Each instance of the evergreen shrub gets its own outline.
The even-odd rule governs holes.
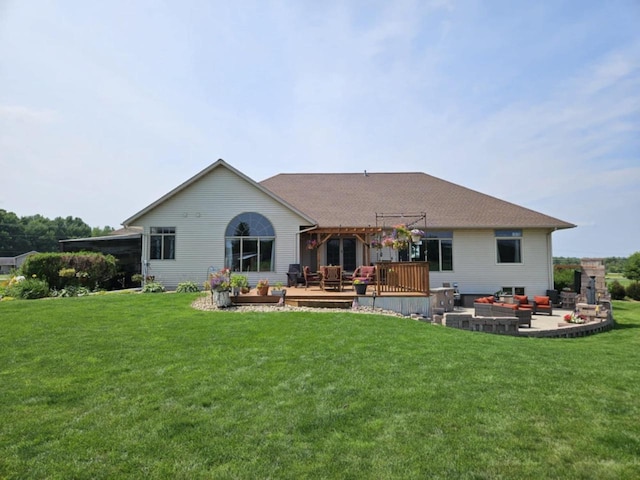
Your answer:
[[[635,281],[626,286],[626,295],[632,299],[635,300],[640,301],[640,282],[636,281]]]
[[[615,280],[609,285],[608,289],[610,293],[613,300],[624,300],[626,293],[625,287],[617,280]]]

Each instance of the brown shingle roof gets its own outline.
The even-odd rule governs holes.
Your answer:
[[[258,183],[315,220],[322,227],[359,227],[376,225],[376,213],[392,214],[426,212],[427,228],[547,228],[556,229],[571,228],[575,225],[423,173],[392,173],[284,174],[274,176]],[[388,225],[402,222],[397,220],[384,223]]]

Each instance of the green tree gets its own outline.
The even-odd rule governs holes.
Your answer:
[[[28,241],[25,234],[24,227],[19,218],[15,213],[0,209],[0,256],[8,256],[10,257],[25,253],[30,250]]]
[[[640,281],[640,251],[634,253],[627,259],[625,268],[624,269],[624,276],[631,280]]]
[[[106,236],[110,234],[114,231],[114,228],[110,226],[105,226],[104,228],[98,227],[93,227],[91,230],[91,236],[93,237]]]
[[[580,265],[581,262],[579,258],[575,257],[553,257],[553,261],[554,265]]]
[[[608,257],[604,259],[605,268],[607,273],[622,273],[625,267],[627,259],[623,257]]]
[[[82,238],[91,236],[91,228],[79,218],[69,216],[65,218],[57,217],[51,220],[39,214],[31,216],[18,217],[15,213],[0,209],[0,256],[15,256],[33,250],[40,252],[54,252],[59,251],[59,240],[71,238]]]

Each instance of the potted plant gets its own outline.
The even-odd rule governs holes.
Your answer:
[[[259,295],[264,296],[268,294],[269,287],[269,283],[268,279],[263,279],[259,280],[256,286],[258,296]]]
[[[361,295],[365,295],[368,284],[368,280],[364,279],[355,279],[353,282],[354,288],[356,292],[356,294]]]
[[[238,295],[238,292],[246,293],[249,291],[248,280],[246,276],[238,274],[232,274],[230,278],[230,285],[233,290],[234,295]]]
[[[419,229],[415,228],[410,231],[411,237],[413,243],[417,243],[421,241],[422,238],[425,234],[425,232]]]
[[[272,287],[271,295],[282,296],[284,296],[283,295],[285,291],[283,288],[283,283],[281,282],[276,282],[273,288]]]
[[[220,309],[231,305],[230,292],[230,272],[228,268],[225,268],[210,274],[209,282],[212,294],[212,300]]]
[[[371,242],[371,248],[373,248],[379,250],[383,248],[383,244],[381,240],[375,239],[374,238]]]

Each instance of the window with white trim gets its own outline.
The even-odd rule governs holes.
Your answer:
[[[233,271],[240,272],[269,272],[274,270],[275,240],[275,231],[270,221],[261,214],[254,212],[246,212],[236,216],[229,222],[225,234],[225,266]]]
[[[524,287],[503,286],[502,288],[501,286],[501,291],[506,294],[513,295],[525,295],[525,287]]]
[[[501,264],[510,263],[522,263],[522,230],[516,229],[514,230],[495,230],[497,263]]]
[[[150,253],[149,258],[152,260],[171,260],[175,259],[176,229],[175,227],[150,227]]]
[[[429,271],[453,271],[453,231],[428,231],[422,241],[426,246],[426,259],[429,263]]]

